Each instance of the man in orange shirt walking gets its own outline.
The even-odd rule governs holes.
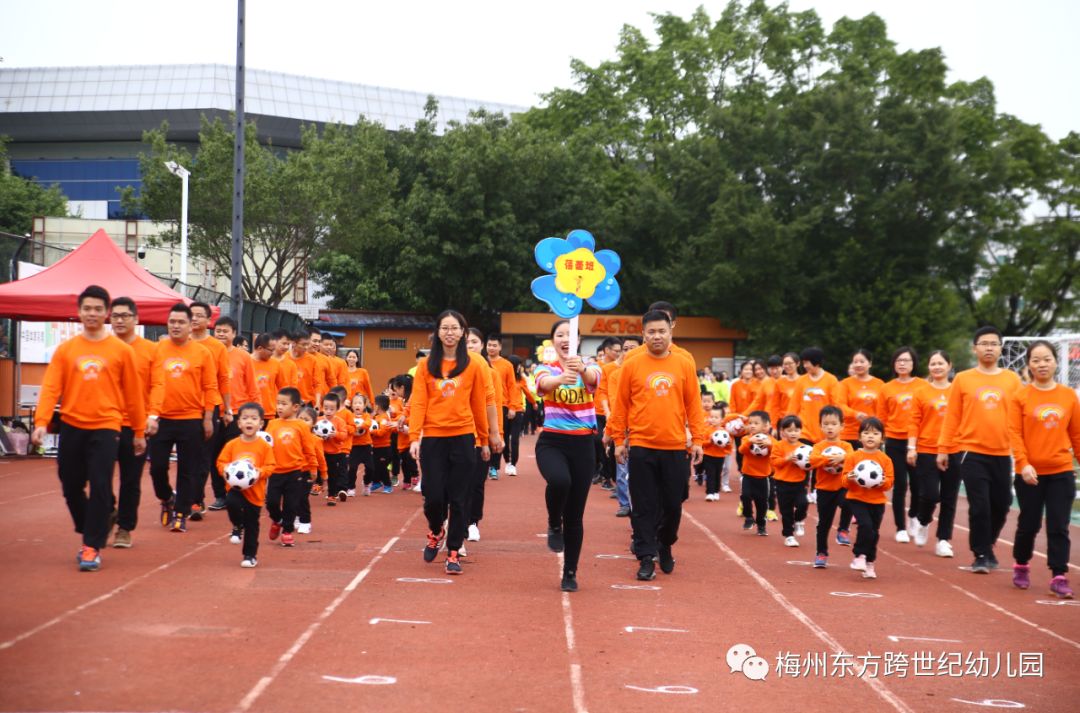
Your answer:
[[[259,403],[260,396],[256,382],[253,360],[250,354],[233,344],[238,332],[238,324],[230,317],[221,317],[215,323],[213,337],[225,347],[226,364],[229,371],[229,418],[227,422],[222,418],[222,424],[216,431],[211,445],[210,480],[215,499],[209,507],[210,510],[221,510],[226,508],[226,487],[224,479],[217,466],[217,461],[222,450],[228,442],[240,436],[240,430],[236,418],[240,407],[247,403]]]
[[[59,346],[46,370],[35,415],[34,444],[41,444],[57,403],[62,400],[60,412],[61,426],[57,464],[63,492],[76,531],[82,535],[82,548],[76,558],[81,571],[97,571],[101,564],[100,551],[106,544],[112,507],[112,475],[122,423],[126,416],[132,425],[134,454],[144,452],[145,405],[133,350],[104,329],[111,298],[105,289],[92,284],[80,294],[77,301],[79,319],[83,326],[83,334],[71,338]],[[89,498],[85,495],[89,483]]]

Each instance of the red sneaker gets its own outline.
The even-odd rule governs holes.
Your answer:
[[[294,546],[294,537],[292,533],[286,533],[281,534],[281,545],[284,547],[290,547]]]
[[[272,522],[269,529],[269,539],[272,541],[277,539],[281,533],[282,529],[281,524],[276,522]]]

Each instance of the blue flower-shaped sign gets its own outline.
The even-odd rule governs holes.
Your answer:
[[[595,252],[595,239],[588,230],[578,229],[570,232],[566,239],[551,237],[543,239],[536,245],[534,253],[537,264],[549,274],[536,278],[531,285],[534,296],[548,304],[555,314],[563,318],[571,318],[579,315],[586,300],[596,310],[609,310],[616,306],[621,296],[621,291],[615,276],[621,267],[621,259],[614,251],[606,250]]]

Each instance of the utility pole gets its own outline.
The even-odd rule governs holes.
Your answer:
[[[243,311],[243,231],[245,160],[244,150],[245,144],[245,120],[244,97],[245,62],[245,0],[238,0],[237,45],[235,96],[234,163],[233,214],[231,244],[231,282],[232,316],[243,331],[242,315]]]

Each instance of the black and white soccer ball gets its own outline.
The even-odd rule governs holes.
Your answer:
[[[885,475],[883,469],[876,461],[870,460],[862,460],[855,466],[854,471],[855,481],[861,486],[865,488],[875,488],[879,487],[883,484]]]
[[[381,429],[380,425],[378,421],[372,420],[370,427],[370,430],[372,433],[377,432]]]
[[[318,437],[324,439],[328,438],[336,434],[336,430],[332,422],[326,419],[320,419],[313,425],[313,433]]]
[[[803,470],[810,470],[811,468],[810,462],[812,451],[812,447],[808,445],[804,444],[795,449],[793,462]]]
[[[751,443],[749,450],[752,455],[757,456],[768,456],[771,450],[771,445],[767,442],[758,442],[756,441]]]
[[[265,441],[268,445],[273,446],[273,437],[268,432],[259,430],[255,436]]]
[[[724,426],[731,436],[736,437],[742,436],[745,432],[745,421],[741,418],[734,418]]]
[[[232,487],[238,488],[242,490],[249,488],[258,482],[260,474],[258,469],[249,461],[245,459],[241,459],[231,463],[226,467],[225,474],[225,481]]]
[[[840,455],[844,455],[847,453],[843,449],[837,446],[829,446],[822,450],[822,456],[829,458]],[[838,465],[827,465],[823,466],[823,471],[833,474],[837,474],[842,473],[843,465],[842,463]]]
[[[727,430],[722,429],[718,429],[711,434],[711,439],[713,444],[721,448],[727,447],[731,442],[731,436]]]
[[[356,431],[356,435],[362,435],[366,432],[367,428],[366,421],[362,418],[358,417],[354,419],[354,424]]]

